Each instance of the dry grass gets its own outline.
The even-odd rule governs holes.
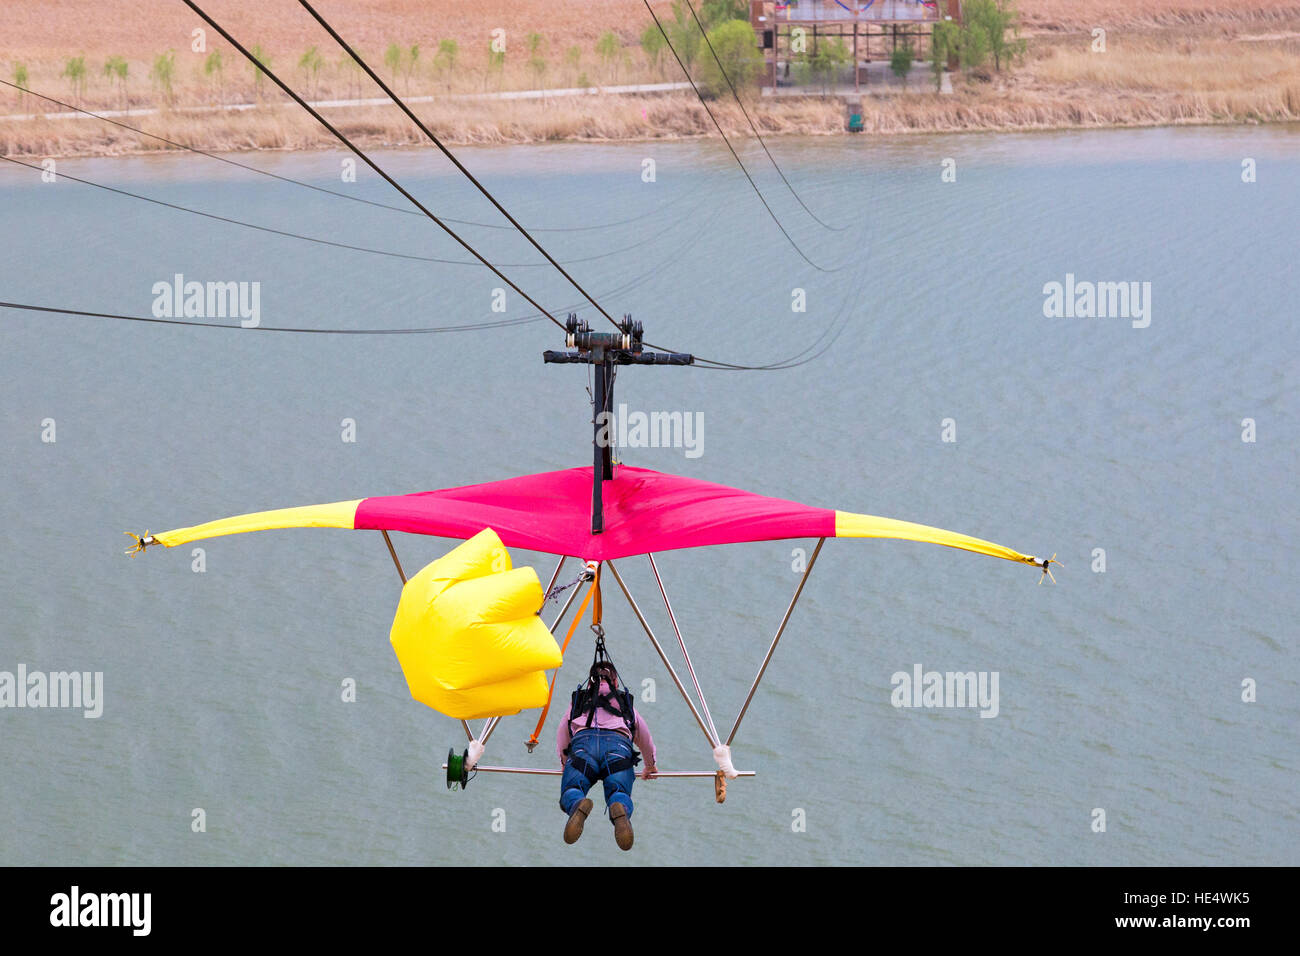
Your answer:
[[[416,108],[416,112],[442,140],[455,145],[576,141],[598,142],[696,137],[713,134],[714,126],[697,100],[678,96],[629,96],[556,100],[546,106],[519,101],[445,102]],[[300,110],[282,107],[270,107],[250,113],[166,114],[132,120],[133,125],[179,143],[218,150],[338,148],[337,141]],[[170,149],[157,141],[88,119],[0,121],[0,151],[12,156],[110,155]],[[843,131],[844,116],[842,102],[829,99],[784,99],[752,114],[765,133],[813,135]],[[421,133],[392,107],[341,110],[333,117],[342,131],[364,148],[423,144]],[[712,107],[729,136],[745,136],[750,129],[739,109],[724,103]]]
[[[867,127],[879,133],[978,131],[988,130],[1021,131],[1072,128],[1153,126],[1295,120],[1300,119],[1300,98],[1251,96],[1214,93],[1200,93],[1151,99],[1122,94],[1073,99],[1025,91],[1016,95],[994,99],[969,95],[931,99],[923,108],[920,104],[868,104]]]
[[[1167,92],[1210,91],[1245,93],[1271,87],[1300,87],[1300,40],[1263,42],[1244,51],[1239,43],[1227,37],[1189,38],[1173,45],[1151,35],[1128,38],[1122,36],[1109,41],[1106,54],[1093,54],[1084,47],[1053,46],[1039,51],[1027,74],[1042,83],[1061,86],[1079,84],[1110,92]]]
[[[1300,120],[1300,4],[1293,0],[1244,0],[1240,4],[1187,0],[1019,0],[1032,38],[1026,64],[989,82],[958,83],[956,96],[915,95],[866,99],[867,128],[878,133]],[[393,83],[400,93],[434,95],[538,86],[519,48],[526,33],[536,29],[548,41],[543,86],[573,86],[582,72],[596,84],[676,80],[648,65],[634,41],[648,21],[640,0],[481,0],[475,3],[420,0],[317,0],[317,5],[379,70],[387,43],[421,44],[419,67]],[[47,0],[6,11],[3,76],[9,79],[13,61],[26,63],[32,88],[66,100],[73,96],[60,73],[67,57],[85,53],[90,76],[83,103],[89,109],[121,108],[124,97],[101,72],[107,55],[124,54],[131,64],[125,99],[133,108],[166,105],[147,77],[152,57],[168,46],[178,51],[174,101],[178,107],[252,101],[258,96],[251,69],[217,37],[208,48],[224,47],[226,67],[220,84],[202,74],[202,56],[187,49],[197,18],[175,0],[114,0],[112,18],[103,18],[100,0]],[[456,144],[655,139],[713,135],[711,123],[695,99],[688,94],[502,101],[441,98],[415,107],[443,139]],[[379,91],[342,65],[337,49],[293,0],[208,0],[204,7],[246,42],[262,44],[285,79],[317,99],[377,96]],[[240,113],[170,111],[128,121],[169,138],[208,149],[298,149],[336,146],[332,139],[266,83],[262,108]],[[6,153],[31,155],[110,154],[157,149],[156,141],[90,120],[0,120],[0,146]],[[832,134],[843,130],[844,106],[837,100],[783,98],[758,104],[755,117],[766,133]],[[392,107],[334,110],[331,117],[366,146],[418,144],[418,133]],[[486,54],[488,32],[503,26],[512,45],[502,74],[489,72]],[[438,38],[456,37],[462,50],[454,75],[438,74],[432,62]],[[627,44],[624,58],[603,65],[594,50],[597,35],[614,28]],[[48,104],[1,89],[0,111],[50,111]],[[318,45],[327,63],[311,83],[295,64],[309,45]],[[748,129],[740,112],[723,104],[717,108],[725,126],[743,136]],[[1088,30],[1096,24],[1108,28],[1107,53],[1090,53]],[[575,45],[583,52],[577,67],[564,63],[564,51]]]
[[[1054,101],[1066,117],[1077,113],[1083,125],[1147,125],[1163,123],[1290,121],[1300,119],[1300,17],[1275,22],[1285,28],[1267,32],[1219,23],[1155,29],[1108,31],[1106,53],[1091,53],[1087,37],[1041,39],[1032,46],[1028,63],[987,104],[1037,112]]]
[[[1246,0],[1239,2],[1224,0],[1020,0],[1018,5],[1026,25],[1032,28],[1055,30],[1076,30],[1095,27],[1122,28],[1216,23],[1255,24],[1300,18],[1300,4],[1293,0]]]

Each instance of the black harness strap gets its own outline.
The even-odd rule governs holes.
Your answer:
[[[589,680],[578,686],[571,698],[569,720],[581,720],[585,714],[584,729],[592,729],[597,710],[602,709],[621,718],[630,734],[635,737],[636,718],[631,692],[624,688],[602,693],[591,685]]]
[[[620,687],[618,677],[611,681],[610,691],[600,692],[601,675],[606,664],[617,676],[617,670],[605,646],[603,626],[593,623],[592,628],[596,635],[595,652],[587,681],[578,687],[571,698],[570,720],[576,720],[585,715],[585,729],[593,728],[597,708],[621,717],[630,735],[635,736],[636,722],[632,694],[625,686]]]
[[[600,771],[599,767],[585,759],[581,754],[573,753],[570,758],[573,768],[579,772],[587,781],[589,785],[593,785],[600,780]]]
[[[606,760],[602,766],[590,761],[580,753],[572,753],[570,757],[573,768],[579,772],[589,783],[593,785],[605,776],[634,768],[640,764],[642,757],[632,749],[630,754],[618,754]]]

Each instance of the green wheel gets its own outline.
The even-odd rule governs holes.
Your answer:
[[[448,752],[446,781],[448,790],[454,789],[458,785],[462,790],[466,787],[468,780],[468,771],[467,767],[468,757],[468,750],[458,755],[452,747]]]

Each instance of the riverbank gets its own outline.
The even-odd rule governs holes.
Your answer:
[[[987,77],[952,76],[952,94],[939,95],[924,87],[864,96],[863,113],[868,134],[1300,121],[1300,4],[1261,0],[1226,9],[1186,0],[1142,0],[1120,4],[1105,0],[1021,0],[1028,49],[1023,63]],[[548,30],[537,57],[492,68],[462,40],[456,57],[438,59],[438,40],[405,1],[351,15],[333,12],[378,68],[393,45],[408,58],[390,68],[397,91],[420,100],[412,107],[440,137],[453,145],[666,140],[717,135],[708,114],[689,90],[507,99],[482,95],[547,86],[594,88],[679,81],[682,76],[644,58],[632,30],[614,31],[623,47],[619,55],[596,56],[600,26],[590,19],[590,6],[569,1],[533,12],[531,4],[483,4],[451,21],[462,36],[488,35],[495,16],[508,31]],[[27,89],[94,111],[132,111],[118,121],[174,141],[210,150],[334,148],[335,140],[227,49],[213,67],[214,44],[201,52],[175,52],[166,84],[149,52],[168,31],[187,41],[193,26],[168,5],[138,0],[84,52],[51,38],[81,36],[74,23],[87,0],[62,0],[19,15],[7,26],[5,79],[12,82],[21,63]],[[229,0],[213,13],[229,20],[233,32],[259,38],[275,70],[314,100],[366,100],[378,93],[355,69],[323,58],[328,45],[292,17],[269,18],[248,0]],[[117,155],[171,148],[145,135],[92,118],[30,116],[61,111],[59,106],[4,86],[0,103],[0,151],[13,156]],[[846,109],[840,97],[815,95],[804,98],[755,98],[749,111],[765,135],[827,135],[843,133]],[[362,147],[414,145],[422,142],[419,132],[393,106],[331,105],[325,113]],[[728,134],[751,135],[743,112],[723,100],[712,107]],[[382,37],[424,37],[426,49],[412,57],[408,45]],[[168,12],[156,29],[137,31],[134,17],[160,16]],[[81,81],[61,75],[74,57],[84,57]],[[637,23],[620,3],[612,4],[606,19]],[[105,66],[116,55],[126,63],[126,79]],[[1094,50],[1096,27],[1105,30],[1105,52]],[[319,64],[304,54],[317,43]]]

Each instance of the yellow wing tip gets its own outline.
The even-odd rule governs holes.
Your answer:
[[[134,544],[124,552],[128,556],[134,557],[136,555],[143,552],[150,546],[160,543],[156,538],[147,531],[142,535],[138,535],[132,532],[126,531],[124,534],[134,539]]]
[[[1057,584],[1056,580],[1050,569],[1053,564],[1059,567],[1064,567],[1063,563],[1057,560],[1057,556],[1055,552],[1050,559],[1041,559],[1030,557],[1028,561],[1041,569],[1042,573],[1037,583],[1041,585],[1044,577],[1050,579],[1052,584]]]
[[[990,541],[936,527],[886,517],[835,511],[835,537],[886,538],[923,542],[955,548],[1015,562],[1026,563],[1046,570],[1046,566],[1057,562],[1054,555],[1052,559],[1041,559]]]

